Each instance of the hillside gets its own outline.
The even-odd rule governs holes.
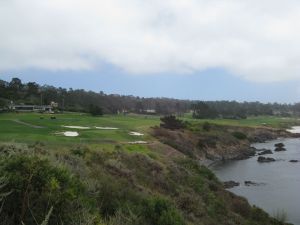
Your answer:
[[[159,125],[159,118],[137,117],[91,117],[86,115],[70,114],[57,114],[55,120],[51,120],[49,115],[44,115],[42,120],[39,114],[7,114],[1,116],[1,136],[0,161],[1,183],[0,188],[2,209],[0,216],[1,224],[18,224],[22,222],[26,225],[37,224],[53,224],[142,225],[178,225],[185,224],[194,225],[275,224],[284,224],[272,218],[260,209],[249,205],[246,199],[237,196],[225,190],[222,184],[209,169],[199,164],[197,152],[191,154],[182,150],[150,135],[151,130],[160,128],[150,128]],[[94,125],[113,126],[119,130],[78,129],[79,137],[65,137],[54,134],[60,130],[67,130],[62,125],[90,126]],[[192,126],[200,126],[192,122],[188,129],[180,131],[163,131],[168,132],[175,132],[176,136],[194,135],[198,132],[205,133],[221,132],[228,133],[217,126],[208,131],[193,130]],[[128,135],[129,131],[143,132],[145,136],[137,137]],[[129,144],[135,140],[146,141],[148,144]]]
[[[246,126],[228,125],[230,124],[223,125],[205,122],[193,122],[188,124],[186,129],[180,129],[172,130],[159,127],[154,127],[151,131],[152,135],[154,136],[162,142],[176,149],[182,153],[190,157],[201,161],[206,160],[216,161],[221,160],[244,159],[254,155],[256,150],[251,147],[251,143],[256,142],[262,142],[280,137],[295,137],[295,135],[288,132],[283,129],[264,126]]]

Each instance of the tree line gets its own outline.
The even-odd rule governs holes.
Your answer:
[[[48,105],[51,101],[58,102],[59,110],[80,112],[99,111],[105,114],[130,113],[167,115],[174,114],[179,116],[189,112],[196,118],[233,118],[237,119],[244,118],[248,116],[269,115],[291,116],[300,114],[300,103],[292,104],[266,103],[254,102],[218,101],[199,101],[183,100],[167,98],[146,98],[129,95],[107,94],[101,91],[99,92],[87,91],[83,89],[69,89],[47,85],[40,85],[34,82],[23,83],[19,78],[13,78],[8,82],[0,79],[0,109],[4,110],[8,108],[11,103],[15,104],[34,105]]]

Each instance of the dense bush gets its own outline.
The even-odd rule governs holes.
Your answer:
[[[241,132],[240,132],[236,131],[238,132],[233,132],[232,135],[236,138],[240,140],[244,140],[247,139],[247,135]]]
[[[217,224],[222,225],[247,224],[263,225],[268,224],[283,225],[261,210],[250,206],[247,202],[224,190],[223,186],[208,168],[200,165],[198,160],[187,157],[167,157],[157,154],[157,158],[150,158],[145,153],[127,152],[118,147],[110,151],[96,150],[92,148],[86,151],[83,145],[69,151],[55,150],[54,154],[46,150],[39,142],[29,148],[20,149],[14,146],[0,147],[0,219],[0,225],[41,225],[44,220],[49,220],[47,225],[174,225]],[[59,167],[63,164],[69,170]]]
[[[38,223],[41,224],[52,207],[53,208],[49,220],[49,225],[55,224],[74,224],[84,207],[86,201],[85,196],[86,191],[82,183],[75,178],[66,170],[52,166],[49,161],[33,156],[29,156],[22,154],[15,154],[9,157],[3,157],[0,163],[0,174],[5,178],[6,182],[5,187],[0,191],[6,193],[11,192],[2,202],[3,206],[0,219],[4,224],[22,224],[29,225]]]
[[[181,120],[177,119],[174,115],[171,115],[163,117],[160,119],[162,123],[161,122],[160,126],[167,129],[171,129],[172,130],[185,128],[185,124]]]
[[[211,124],[209,122],[205,122],[202,127],[204,131],[210,131],[211,127]]]
[[[171,203],[165,199],[160,197],[154,197],[145,201],[145,205],[143,214],[146,219],[149,223],[149,224],[162,225],[181,225],[185,224],[179,212],[173,207],[172,203]]]
[[[121,178],[117,181],[110,176],[103,174],[98,174],[102,177],[100,179],[102,181],[97,184],[96,191],[98,193],[96,196],[97,207],[99,212],[103,218],[107,219],[115,216],[118,212],[126,210],[128,205],[139,205],[140,199],[141,197],[137,194],[126,180]],[[133,207],[132,210],[136,210]]]
[[[103,109],[100,107],[96,105],[91,104],[89,107],[89,111],[92,116],[102,116],[103,114]]]
[[[71,149],[71,153],[80,157],[84,157],[89,150],[87,147],[83,146],[77,146]]]

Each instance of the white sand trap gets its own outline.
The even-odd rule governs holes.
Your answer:
[[[78,126],[67,126],[63,125],[61,126],[65,128],[76,129],[92,129],[90,127]]]
[[[294,126],[290,129],[287,129],[288,132],[293,133],[300,133],[300,126]]]
[[[149,142],[143,141],[135,141],[131,142],[127,142],[130,144],[146,144]]]
[[[144,134],[137,132],[130,132],[129,135],[136,136],[143,136]]]
[[[69,137],[74,137],[79,136],[79,133],[75,131],[76,132],[72,131],[67,131],[62,133],[64,134],[62,135]]]
[[[97,129],[106,130],[117,130],[120,128],[110,127],[96,127],[98,126],[94,127]]]

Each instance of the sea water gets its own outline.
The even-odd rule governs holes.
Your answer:
[[[219,163],[213,166],[212,169],[220,180],[225,181],[233,180],[239,182],[241,185],[228,190],[238,195],[246,197],[251,205],[255,205],[263,209],[273,216],[284,213],[287,217],[287,222],[290,222],[296,225],[300,225],[300,142],[300,138],[289,138],[287,139],[279,139],[263,143],[252,144],[254,148],[261,149],[263,148],[272,150],[274,154],[264,155],[264,157],[271,157],[276,159],[276,162],[262,163],[257,162],[257,156],[244,160],[234,161],[230,161],[223,163]],[[273,145],[280,142],[284,144],[287,151],[277,152],[273,151],[275,148]],[[243,181],[252,181],[258,184],[256,185],[246,186]],[[293,163],[289,160],[299,160],[299,162]]]

